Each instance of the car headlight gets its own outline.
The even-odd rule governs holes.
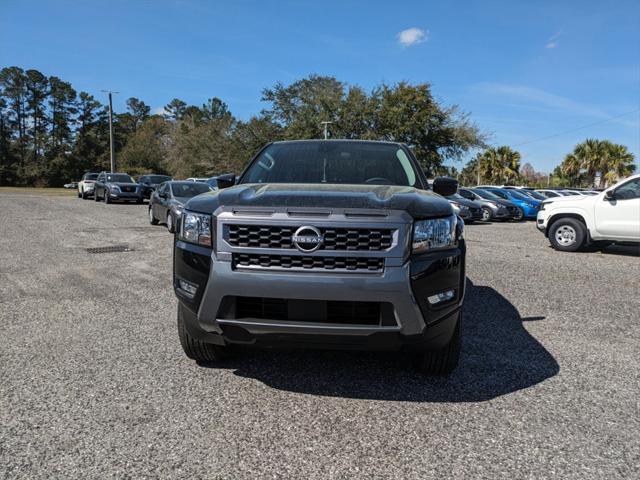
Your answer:
[[[544,201],[546,202],[542,202],[539,209],[540,211],[545,210],[546,205],[547,205],[552,202],[550,202]]]
[[[420,253],[428,251],[446,248],[454,245],[456,240],[455,236],[457,220],[457,215],[452,215],[448,217],[415,221],[414,226],[412,249],[412,253]]]
[[[496,208],[500,208],[501,206],[495,203],[491,202],[490,202],[487,204],[491,207]]]
[[[178,236],[178,238],[187,242],[201,245],[211,247],[212,245],[211,215],[200,214],[186,211],[182,215],[181,227]]]
[[[120,187],[116,185],[112,185],[111,187],[110,185],[110,190],[114,192],[120,192]]]

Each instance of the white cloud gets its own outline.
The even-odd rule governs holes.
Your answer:
[[[423,42],[428,39],[428,31],[423,30],[419,28],[413,27],[402,31],[398,33],[397,37],[399,42],[402,46],[406,47],[418,44]]]
[[[545,48],[549,49],[553,49],[557,47],[559,41],[558,41],[562,34],[561,32],[558,32],[552,36],[547,42],[545,46]]]
[[[152,109],[151,110],[151,115],[163,115],[166,113],[167,113],[163,105],[159,107],[156,107]]]

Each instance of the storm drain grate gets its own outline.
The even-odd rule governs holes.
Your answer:
[[[99,247],[86,248],[87,252],[92,254],[109,253],[116,253],[133,251],[134,249],[125,244],[120,245],[115,245]]]

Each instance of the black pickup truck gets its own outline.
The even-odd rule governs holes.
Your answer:
[[[458,184],[452,179],[436,178],[432,190],[410,149],[399,143],[343,140],[306,140],[269,143],[256,155],[242,175],[222,175],[217,178],[219,190],[194,197],[186,205],[175,237],[173,285],[178,299],[178,333],[185,355],[202,363],[223,360],[235,344],[271,347],[382,350],[402,350],[411,353],[420,369],[428,374],[448,374],[456,367],[460,352],[460,318],[465,286],[465,246],[462,220],[454,214],[450,203],[442,197],[454,193]]]

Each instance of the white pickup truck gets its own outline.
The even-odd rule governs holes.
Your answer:
[[[634,175],[619,182],[596,196],[574,196],[553,198],[543,202],[537,216],[537,226],[548,238],[553,248],[562,251],[576,251],[584,246],[600,242],[623,242],[640,243],[640,175]]]

